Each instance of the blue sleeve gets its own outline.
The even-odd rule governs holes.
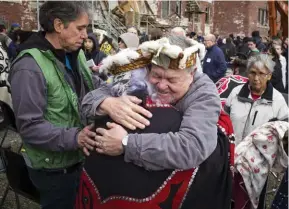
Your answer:
[[[17,46],[12,42],[11,42],[8,47],[8,49],[7,53],[10,60],[14,60],[16,58],[17,54]]]
[[[217,57],[216,56],[217,60],[216,58],[217,62],[217,72],[218,78],[220,78],[224,76],[226,72],[227,68],[227,67],[224,54],[223,53],[221,50],[218,50]]]

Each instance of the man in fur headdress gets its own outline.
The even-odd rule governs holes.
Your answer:
[[[135,51],[131,50],[123,51],[118,54],[105,59],[100,71],[114,75],[112,85],[90,92],[82,102],[84,112],[89,118],[106,114],[110,117],[96,120],[97,134],[95,152],[91,152],[85,163],[85,171],[82,176],[77,204],[77,208],[141,208],[148,209],[159,208],[164,209],[168,208],[221,209],[228,208],[230,204],[230,193],[231,175],[229,171],[228,152],[229,142],[224,133],[217,129],[217,124],[221,108],[220,100],[215,85],[205,74],[201,74],[196,71],[196,61],[198,48],[190,45],[184,37],[172,36],[171,37],[144,43]],[[149,124],[141,124],[141,120],[137,121],[141,116],[136,113],[136,106],[125,103],[125,99],[133,98],[125,95],[133,95],[138,97],[142,107],[150,111],[154,117],[149,119]],[[132,130],[128,130],[117,124],[111,123],[111,119],[119,123]],[[86,205],[82,204],[84,196],[88,199]],[[124,117],[121,112],[129,111]]]

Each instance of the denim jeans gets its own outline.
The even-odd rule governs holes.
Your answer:
[[[35,187],[37,188],[40,194],[40,204],[43,209],[73,209],[74,207],[76,196],[78,189],[80,179],[80,175],[82,170],[82,166],[78,166],[74,170],[66,173],[56,172],[52,172],[44,170],[37,170],[28,168],[30,178]]]

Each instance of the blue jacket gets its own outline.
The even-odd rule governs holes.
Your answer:
[[[203,72],[206,73],[209,77],[209,78],[215,82],[216,82],[225,75],[225,73],[227,69],[225,58],[225,57],[222,51],[218,46],[215,45],[207,49],[207,52],[203,61]]]

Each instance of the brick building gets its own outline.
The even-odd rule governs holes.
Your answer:
[[[154,12],[157,16],[157,21],[164,26],[170,27],[182,26],[180,27],[188,28],[188,31],[192,31],[206,33],[210,33],[212,28],[212,22],[211,15],[212,9],[213,4],[208,1],[197,1],[193,0],[187,1],[176,0],[170,1],[164,1],[158,0],[160,1],[154,1],[156,5],[156,8]]]
[[[157,22],[164,27],[173,28],[171,27],[180,26],[186,28],[190,31],[201,32],[204,34],[211,33],[217,33],[223,36],[226,36],[231,33],[236,34],[242,32],[246,35],[250,35],[253,30],[259,30],[262,36],[267,35],[269,29],[268,22],[267,1],[220,1],[190,0],[186,1],[182,0],[165,1],[159,0],[147,0],[147,1],[156,17]],[[14,22],[21,24],[22,28],[28,30],[37,29],[37,24],[36,1],[22,0],[13,0],[13,2],[0,1],[0,20],[4,20],[8,25]]]
[[[232,33],[237,34],[241,32],[246,35],[250,36],[252,31],[256,30],[260,31],[261,36],[267,36],[269,28],[267,6],[267,1],[216,1],[214,2],[212,19],[213,23],[213,32],[221,35],[222,36],[226,36]]]
[[[269,28],[267,6],[267,1],[200,1],[202,0],[194,1],[181,1],[175,0],[173,1],[157,1],[157,8],[158,21],[164,24],[173,25],[171,20],[175,13],[179,13],[179,24],[174,24],[174,26],[179,25],[183,27],[187,27],[189,31],[202,32],[203,34],[214,33],[226,36],[232,33],[236,35],[240,33],[250,36],[251,32],[259,29],[261,36],[267,36]],[[194,2],[194,10],[189,14],[188,8],[188,4],[193,3]]]
[[[13,2],[1,1],[0,4],[0,21],[5,23],[8,27],[13,23],[19,23],[24,30],[33,30],[37,29],[37,17],[36,6],[35,2],[26,0],[14,0]]]

